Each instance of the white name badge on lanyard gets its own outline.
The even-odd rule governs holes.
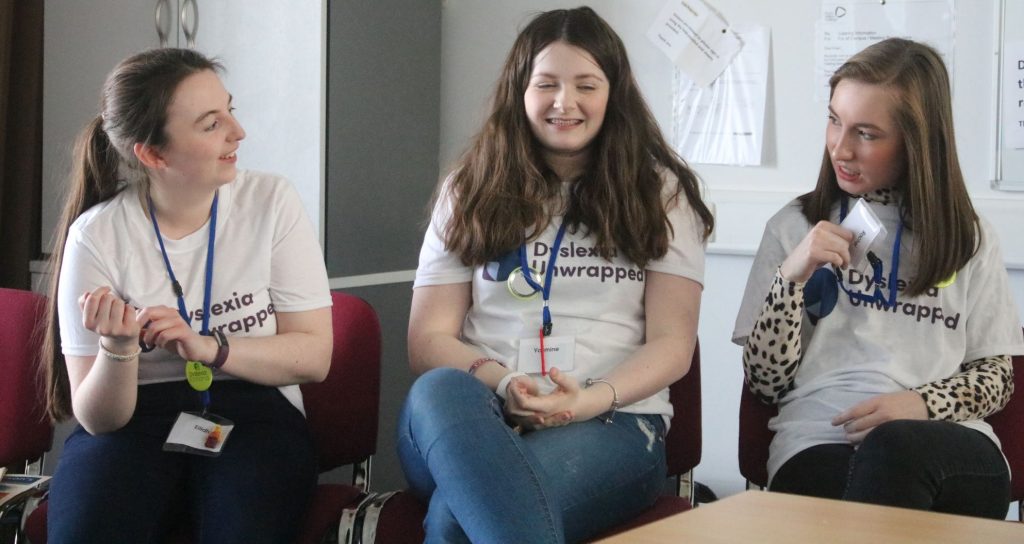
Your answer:
[[[164,451],[182,452],[207,456],[218,456],[234,426],[230,420],[208,413],[204,415],[196,412],[181,412],[173,426],[163,447]]]
[[[531,374],[547,374],[553,368],[557,368],[561,371],[570,371],[574,369],[575,336],[545,336],[543,342],[544,363],[542,369],[541,348],[540,336],[529,338],[521,338],[519,342],[519,349],[517,370]]]

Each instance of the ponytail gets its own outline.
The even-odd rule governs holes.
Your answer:
[[[74,145],[72,171],[68,187],[68,195],[55,233],[53,250],[49,261],[50,281],[46,312],[46,328],[42,343],[41,370],[45,386],[47,405],[47,414],[53,422],[60,421],[72,415],[70,390],[66,364],[60,348],[59,318],[57,308],[57,293],[64,248],[70,227],[81,214],[93,206],[116,196],[125,187],[118,177],[121,158],[104,131],[102,116],[97,116],[80,133]]]
[[[221,67],[219,63],[189,49],[159,48],[139,53],[123,60],[107,77],[101,95],[100,114],[85,127],[76,141],[66,203],[54,236],[54,246],[50,261],[51,280],[40,371],[47,395],[47,413],[52,420],[59,421],[72,415],[70,388],[66,365],[61,351],[57,296],[64,249],[70,227],[80,215],[93,206],[112,199],[130,183],[144,182],[146,177],[134,155],[133,146],[139,143],[159,148],[167,143],[165,128],[167,115],[176,88],[188,76],[205,70],[218,71]]]

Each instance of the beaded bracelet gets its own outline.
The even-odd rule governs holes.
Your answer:
[[[497,360],[493,358],[486,358],[480,358],[474,361],[473,362],[467,371],[470,375],[474,375],[479,368],[480,367],[488,362],[493,362],[507,369],[506,365]]]
[[[119,354],[109,351],[103,344],[101,339],[98,343],[100,351],[109,359],[119,362],[127,362],[136,359],[142,351],[141,348],[137,348],[134,352],[127,354]]]
[[[588,378],[585,382],[586,389],[597,383],[602,383],[610,387],[613,393],[613,399],[610,406],[610,413],[608,417],[603,419],[604,423],[608,424],[612,422],[616,412],[620,406],[620,404],[616,389],[609,381],[601,378],[596,379],[592,378]]]

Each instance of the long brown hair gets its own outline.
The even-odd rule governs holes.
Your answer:
[[[982,240],[978,217],[970,200],[959,164],[954,134],[949,79],[946,68],[939,54],[929,46],[905,39],[891,38],[870,46],[853,56],[837,70],[829,81],[833,93],[840,80],[847,79],[884,87],[893,97],[893,120],[902,133],[907,165],[906,177],[896,188],[902,192],[901,215],[904,225],[915,233],[914,255],[917,263],[917,276],[911,279],[906,291],[909,296],[920,295],[964,266],[976,252]],[[805,218],[812,223],[828,219],[834,203],[845,195],[839,185],[826,147],[815,189],[799,198]]]
[[[703,238],[713,230],[713,216],[701,199],[697,177],[665,142],[633,76],[624,45],[612,29],[590,8],[582,7],[570,10],[555,10],[539,14],[520,32],[509,54],[495,88],[491,113],[452,174],[449,195],[438,194],[437,198],[453,197],[453,214],[445,233],[446,249],[457,254],[466,265],[479,265],[539,235],[550,224],[550,205],[560,194],[560,181],[542,158],[540,147],[531,131],[525,112],[524,96],[537,54],[557,40],[582,49],[594,58],[609,80],[609,97],[603,125],[592,145],[592,160],[575,185],[566,207],[565,220],[573,232],[583,224],[594,237],[597,250],[607,260],[618,250],[640,267],[666,253],[672,234],[662,193],[663,183],[659,168],[668,169],[678,181],[675,198],[682,192],[704,224]]]
[[[108,75],[102,90],[100,114],[87,124],[76,140],[65,205],[54,235],[54,249],[50,259],[51,278],[47,308],[47,328],[43,340],[41,374],[46,386],[47,412],[52,420],[59,421],[72,415],[69,380],[65,361],[60,348],[59,316],[57,310],[57,295],[65,244],[70,226],[86,210],[119,194],[129,183],[144,181],[146,177],[133,152],[134,143],[142,143],[158,148],[168,143],[165,130],[167,111],[179,83],[192,74],[206,70],[219,71],[222,65],[192,50],[167,48],[146,51],[125,59]]]

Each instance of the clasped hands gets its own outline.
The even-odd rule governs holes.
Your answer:
[[[607,410],[611,403],[612,398],[610,389],[606,387],[585,388],[573,377],[553,368],[549,373],[549,377],[556,386],[554,390],[546,394],[541,394],[535,380],[523,376],[517,377],[509,382],[505,407],[505,412],[508,419],[526,430],[534,430],[566,425],[574,421],[583,421],[595,417]]]
[[[139,341],[148,346],[157,346],[178,355],[187,360],[212,361],[216,356],[218,343],[211,337],[204,337],[193,330],[176,309],[165,306],[154,306],[141,309],[136,308],[114,294],[110,287],[104,286],[82,295],[78,300],[82,313],[84,326],[89,330],[101,335],[104,348],[116,354],[127,354],[135,351]]]

